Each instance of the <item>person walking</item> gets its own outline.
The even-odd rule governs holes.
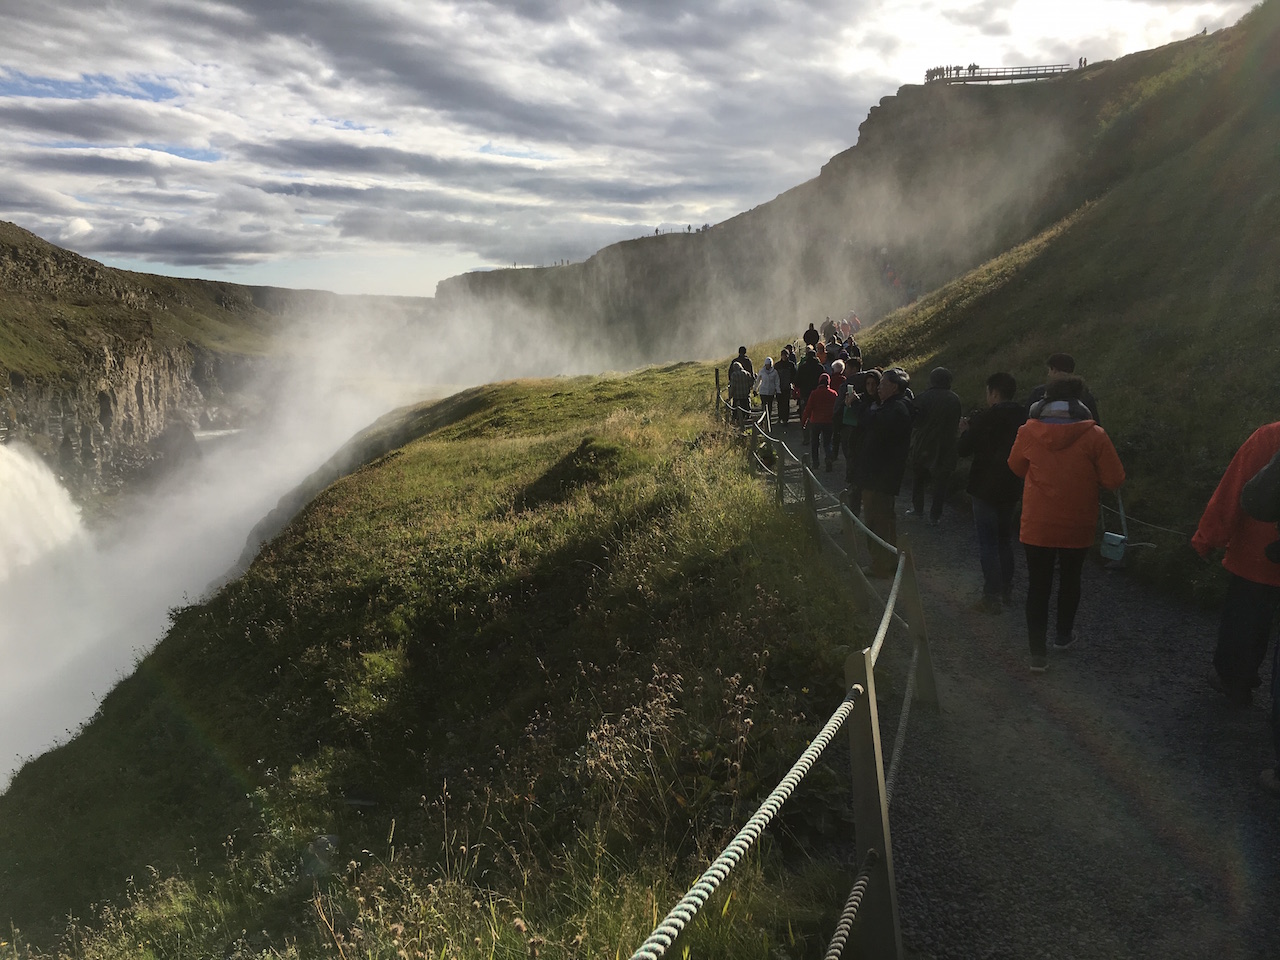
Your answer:
[[[811,393],[805,404],[801,417],[802,426],[808,428],[811,454],[810,461],[813,469],[817,470],[819,463],[819,446],[821,441],[823,451],[826,455],[826,471],[833,470],[833,458],[831,444],[831,425],[838,394],[831,389],[829,375],[823,372],[819,378],[818,386]]]
[[[843,413],[843,433],[846,463],[846,481],[849,487],[846,501],[852,511],[860,514],[862,506],[862,492],[858,476],[858,468],[865,436],[866,414],[873,405],[878,403],[878,388],[881,375],[877,369],[858,373],[846,383],[846,395]]]
[[[862,444],[855,468],[855,479],[862,492],[862,508],[864,521],[875,534],[888,543],[896,544],[896,520],[894,502],[902,483],[910,451],[913,411],[909,398],[910,377],[904,369],[893,367],[883,372],[878,384],[878,401],[865,412]],[[893,577],[896,567],[896,556],[873,542],[870,546],[871,564],[867,574],[879,578]]]
[[[948,486],[956,465],[956,447],[957,429],[962,411],[961,399],[951,390],[953,379],[952,372],[942,366],[931,370],[928,389],[915,398],[916,414],[911,437],[912,491],[913,509],[906,515],[920,520],[925,517],[925,495],[932,488],[929,520],[934,526],[940,522]]]
[[[1026,409],[1014,401],[1017,385],[1013,375],[1001,372],[992,374],[986,381],[986,408],[960,420],[957,453],[959,457],[973,457],[966,490],[970,495],[980,563],[983,574],[983,594],[973,609],[986,613],[1000,613],[1011,601],[1014,572],[1013,529],[1015,505],[1022,496],[1023,482],[1009,467],[1008,459],[1019,430],[1026,420]]]
[[[824,371],[813,346],[807,346],[804,357],[798,365],[795,384],[800,395],[800,414],[803,423],[803,414],[810,395],[817,386]]]
[[[1253,689],[1261,685],[1260,671],[1269,647],[1273,623],[1280,608],[1280,554],[1276,546],[1275,505],[1266,503],[1267,469],[1276,470],[1273,462],[1280,448],[1280,421],[1260,427],[1237,450],[1207,505],[1192,540],[1192,547],[1204,558],[1217,549],[1225,550],[1222,564],[1229,574],[1226,599],[1222,609],[1210,683],[1233,704],[1246,705],[1251,702]],[[1276,703],[1280,696],[1280,667],[1272,669],[1273,721],[1280,722]],[[1274,784],[1275,770],[1269,771]]]
[[[1055,563],[1059,573],[1054,650],[1067,650],[1078,639],[1073,625],[1081,597],[1081,576],[1086,555],[1094,540],[1098,520],[1100,488],[1118,490],[1126,476],[1112,442],[1082,402],[1083,380],[1072,375],[1050,381],[1045,398],[1032,407],[1028,421],[1019,429],[1007,462],[1013,473],[1024,480],[1020,536],[1027,562],[1028,582],[1026,613],[1032,672],[1044,672],[1047,666],[1047,635],[1050,597]]]
[[[809,347],[815,347],[821,341],[821,334],[815,327],[815,325],[812,321],[802,336],[803,342]]]
[[[1033,388],[1027,402],[1027,409],[1044,399],[1048,385],[1055,380],[1075,375],[1076,362],[1071,355],[1064,353],[1054,353],[1047,360],[1047,375],[1046,382]],[[1086,386],[1082,384],[1081,400],[1089,409],[1095,422],[1101,425],[1097,401]]]
[[[747,353],[747,346],[739,346],[738,355],[734,362],[740,363],[746,372],[754,378],[755,373],[753,364]]]
[[[730,366],[729,375],[729,388],[731,404],[734,411],[734,421],[740,425],[745,422],[750,412],[750,398],[754,383],[754,378],[743,366],[739,361],[735,360]]]
[[[761,399],[761,405],[768,413],[771,421],[774,416],[774,403],[779,394],[780,380],[771,357],[766,357],[762,368],[756,380],[756,389]]]
[[[774,365],[778,379],[778,393],[779,417],[781,422],[784,426],[789,424],[791,408],[792,390],[796,374],[796,365],[792,351],[788,347],[783,349],[780,359]]]

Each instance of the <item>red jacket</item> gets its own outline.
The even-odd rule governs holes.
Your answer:
[[[1224,567],[1233,574],[1256,583],[1280,586],[1280,565],[1267,560],[1263,552],[1267,544],[1277,540],[1277,524],[1258,521],[1246,514],[1240,505],[1241,491],[1246,482],[1265,466],[1280,448],[1280,421],[1259,427],[1241,446],[1229,464],[1206,508],[1191,544],[1201,556],[1206,556],[1215,548],[1225,548]]]
[[[831,424],[838,397],[838,394],[828,386],[830,377],[824,373],[820,378],[818,387],[811,392],[803,410],[801,421],[802,426],[807,426],[811,423],[822,424]]]
[[[1092,419],[1066,423],[1031,420],[1019,429],[1007,462],[1010,469],[1024,480],[1020,541],[1035,546],[1065,548],[1087,548],[1095,541],[1099,505],[1099,488],[1118,489],[1124,482],[1125,472],[1109,437]]]

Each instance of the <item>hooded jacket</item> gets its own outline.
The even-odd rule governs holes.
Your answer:
[[[818,386],[812,391],[804,407],[802,415],[802,426],[807,426],[811,423],[822,425],[831,423],[838,395],[835,391],[830,388],[830,376],[824,373],[819,378]]]
[[[763,396],[772,396],[780,393],[779,375],[770,358],[766,358],[765,363],[757,377],[757,390]]]
[[[1243,444],[1232,459],[1207,506],[1192,541],[1192,547],[1204,557],[1214,548],[1226,548],[1223,565],[1229,572],[1256,583],[1280,586],[1280,564],[1270,562],[1263,552],[1266,546],[1277,539],[1277,525],[1255,519],[1245,512],[1241,504],[1241,493],[1247,482],[1256,476],[1280,450],[1280,421],[1258,428]]]
[[[1103,429],[1092,419],[1062,420],[1045,418],[1030,420],[1019,429],[1007,463],[1013,473],[1024,480],[1020,541],[1031,546],[1078,549],[1091,546],[1095,538],[1099,508],[1099,488],[1118,489],[1124,482],[1125,472],[1112,443]]]

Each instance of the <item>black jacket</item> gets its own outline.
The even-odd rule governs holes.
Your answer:
[[[777,371],[779,379],[780,391],[784,397],[789,398],[792,385],[795,381],[796,377],[796,364],[792,361],[788,359],[783,359],[775,362],[774,366]]]
[[[930,387],[915,399],[916,414],[911,439],[911,461],[914,466],[934,471],[953,469],[956,458],[956,432],[962,409],[960,398],[949,388]]]
[[[957,442],[957,451],[960,456],[972,456],[973,460],[966,489],[971,496],[989,503],[999,505],[1015,503],[1022,495],[1023,480],[1009,469],[1007,461],[1019,428],[1026,422],[1026,412],[1021,404],[1006,400],[971,415],[969,429],[961,434]]]
[[[799,362],[794,383],[802,395],[806,394],[816,388],[820,377],[824,372],[822,365],[815,357],[807,356]]]
[[[895,497],[900,489],[910,451],[913,414],[911,403],[903,393],[898,393],[882,404],[872,407],[860,421],[865,421],[864,431],[856,467],[858,485],[863,489]]]
[[[815,329],[811,327],[804,332],[803,337],[803,342],[808,345],[816,346],[821,339],[819,331]]]
[[[754,376],[754,369],[750,358],[745,354],[741,354],[732,359],[727,366],[726,370],[731,369],[734,362],[740,363],[746,372]]]

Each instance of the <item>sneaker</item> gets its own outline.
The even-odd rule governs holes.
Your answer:
[[[1054,651],[1064,651],[1070,649],[1078,639],[1078,633],[1074,630],[1066,636],[1056,638],[1051,647]]]
[[[1252,701],[1252,692],[1248,690],[1239,690],[1228,687],[1214,668],[1208,676],[1208,685],[1227,699],[1231,705],[1241,707],[1250,705]]]
[[[1041,656],[1031,655],[1030,670],[1033,673],[1042,673],[1046,672],[1048,663],[1046,656]]]
[[[1276,796],[1280,796],[1280,776],[1275,768],[1269,768],[1262,771],[1260,778],[1260,782],[1263,788],[1269,793]]]
[[[983,596],[970,606],[971,610],[978,613],[998,615],[1003,612],[1003,607],[999,600],[993,597]]]

